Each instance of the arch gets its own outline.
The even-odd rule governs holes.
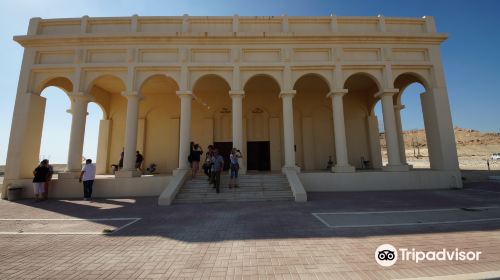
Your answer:
[[[73,85],[72,81],[68,77],[62,76],[53,76],[42,81],[36,88],[36,94],[41,95],[42,92],[48,87],[53,86],[58,88],[65,92],[67,94],[68,94],[73,91]]]
[[[176,90],[179,90],[179,86],[178,83],[175,78],[169,75],[165,74],[162,74],[154,73],[149,75],[142,81],[142,82],[139,87],[139,92],[142,92],[145,85],[152,80],[156,79],[157,78],[163,78],[170,83],[175,86]]]
[[[356,76],[365,76],[372,80],[376,85],[377,86],[377,90],[379,90],[383,89],[381,81],[378,80],[378,78],[371,74],[367,72],[357,72],[352,74],[345,79],[343,84],[343,88],[347,88],[347,83],[348,83],[350,79],[354,78]]]
[[[269,74],[261,73],[263,74],[257,74],[253,75],[247,79],[244,83],[243,89],[244,89],[246,93],[249,84],[254,80],[259,78],[263,78],[271,80],[275,87],[276,86],[278,88],[278,92],[281,92],[281,87],[279,82],[276,78]]]
[[[422,85],[426,91],[430,91],[430,85],[428,81],[421,75],[417,73],[413,72],[405,72],[401,74],[400,74],[394,78],[393,84],[395,88],[400,89],[398,93],[395,97],[395,103],[397,104],[401,104],[401,98],[403,93],[407,87],[414,83],[418,83]]]
[[[270,74],[266,73],[258,73],[260,74],[255,74],[248,77],[243,83],[243,88],[246,88],[249,83],[257,78],[262,77],[272,80],[278,87],[280,90],[281,92],[281,84],[277,78]]]
[[[117,92],[116,87],[120,87],[119,93],[126,90],[126,84],[124,80],[120,77],[116,75],[112,74],[104,74],[96,77],[92,80],[90,82],[86,88],[84,92],[89,95],[92,89],[92,88],[98,84],[99,84],[99,87],[109,92]],[[101,86],[100,82],[105,80],[107,79],[111,79],[112,83],[107,83],[107,85],[103,83]]]
[[[197,78],[193,83],[193,85],[192,90],[194,91],[199,85],[200,82],[204,82],[202,81],[208,79],[213,78],[217,78],[215,79],[224,81],[226,87],[230,90],[231,90],[231,86],[229,81],[224,77],[218,74],[212,73],[208,73],[210,74],[205,74]]]
[[[311,73],[307,73],[300,76],[295,80],[293,82],[293,89],[296,89],[297,85],[301,80],[306,79],[309,77],[314,77],[318,78],[327,85],[327,86],[330,92],[332,88],[332,86],[330,83],[330,82],[327,77],[326,78],[323,74],[316,72],[309,72]]]

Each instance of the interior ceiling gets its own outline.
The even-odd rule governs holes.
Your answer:
[[[113,93],[117,93],[119,94],[126,89],[123,83],[119,78],[111,76],[106,76],[100,78],[95,81],[93,86],[99,87],[100,88],[108,92]]]
[[[226,81],[222,78],[214,75],[210,75],[202,77],[198,80],[194,86],[193,91],[196,95],[204,94],[208,94],[223,93],[227,95],[230,90],[230,88]]]
[[[304,92],[316,92],[323,93],[326,95],[329,91],[329,85],[322,78],[315,75],[307,75],[298,79],[294,86],[294,89],[297,90],[297,93]]]
[[[280,86],[279,85],[273,78],[266,76],[255,76],[248,80],[244,87],[244,91],[247,92],[270,92],[274,93],[279,94],[280,90]]]
[[[152,94],[157,93],[175,93],[178,89],[176,82],[172,79],[165,76],[160,75],[156,75],[146,80],[141,89],[141,94],[144,95]]]
[[[344,87],[350,91],[372,92],[376,92],[379,91],[377,84],[370,77],[366,75],[361,74],[357,74],[352,76],[347,80]]]

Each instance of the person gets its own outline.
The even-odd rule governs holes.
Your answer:
[[[49,199],[48,198],[49,184],[52,179],[53,173],[53,166],[49,164],[49,162],[47,159],[47,166],[49,170],[47,177],[47,179],[44,184],[44,190],[42,199],[45,200]]]
[[[118,170],[122,169],[123,168],[124,156],[124,148],[122,148],[122,152],[120,153],[120,157],[118,165]]]
[[[203,168],[204,172],[208,177],[209,182],[211,182],[211,169],[212,165],[211,160],[213,156],[213,151],[214,147],[211,145],[208,146],[208,150],[206,153],[205,161],[203,165]]]
[[[142,163],[144,159],[143,155],[138,151],[136,151],[136,157],[135,168],[139,170],[142,174],[143,172],[143,171],[141,167],[142,165]]]
[[[41,201],[41,195],[43,195],[44,191],[44,187],[45,183],[48,179],[49,170],[48,165],[48,161],[49,160],[45,159],[40,162],[39,166],[36,167],[33,172],[34,177],[33,180],[33,185],[35,198],[35,202]]]
[[[229,188],[233,187],[238,188],[237,177],[238,179],[239,164],[238,159],[242,157],[240,150],[234,148],[231,150],[230,157],[230,177]]]
[[[203,151],[199,145],[200,144],[194,144],[193,148],[191,151],[190,157],[191,157],[192,177],[194,179],[199,170],[199,164],[201,156],[203,153]]]
[[[94,179],[95,179],[96,171],[96,166],[93,164],[91,159],[87,159],[85,164],[80,174],[79,181],[80,182],[84,181],[83,182],[84,192],[84,200],[90,200],[92,195],[92,191]]]
[[[192,168],[192,154],[194,150],[194,142],[190,142],[190,151],[188,157],[189,166]]]
[[[214,184],[214,188],[215,188],[217,193],[220,193],[220,177],[222,170],[223,172],[224,164],[224,160],[222,156],[219,153],[218,149],[214,149],[213,153],[212,162],[212,180]]]
[[[330,171],[333,166],[332,156],[329,156],[329,158],[327,164],[326,170]]]

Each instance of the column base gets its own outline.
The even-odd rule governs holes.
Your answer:
[[[402,165],[387,165],[382,167],[383,172],[384,171],[395,172],[401,172],[408,171],[412,168],[411,167],[410,165],[406,165],[400,164]]]
[[[191,168],[186,167],[184,168],[179,168],[172,170],[172,174],[173,176],[177,176],[177,174],[181,171],[187,171],[191,172]]]
[[[65,171],[63,172],[58,174],[58,179],[78,179],[81,173],[81,171]]]
[[[285,173],[286,170],[294,170],[298,173],[302,172],[301,171],[301,168],[298,166],[283,166],[282,169],[282,173]]]
[[[116,172],[115,173],[115,178],[126,178],[137,177],[141,177],[142,173],[140,171],[136,170],[120,170]]]
[[[355,167],[350,165],[339,166],[337,165],[331,168],[331,171],[337,173],[350,173],[355,172]]]

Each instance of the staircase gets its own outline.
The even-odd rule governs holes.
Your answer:
[[[218,202],[243,201],[273,201],[294,200],[294,197],[286,177],[281,174],[258,174],[240,175],[238,179],[239,183],[239,188],[228,189],[229,177],[226,172],[221,178],[220,194],[217,194],[213,186],[208,184],[208,180],[205,175],[201,175],[194,180],[188,179],[177,194],[174,203],[195,203]]]

